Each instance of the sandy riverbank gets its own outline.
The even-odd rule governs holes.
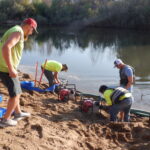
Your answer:
[[[150,122],[148,118],[139,118],[133,115],[130,123],[110,123],[107,112],[102,112],[102,115],[98,114],[84,114],[79,111],[80,97],[77,97],[77,101],[71,100],[64,102],[58,101],[58,97],[48,92],[44,93],[33,92],[23,91],[21,98],[21,102],[22,110],[30,112],[33,115],[28,119],[26,119],[19,121],[17,127],[9,127],[0,129],[0,149],[11,150],[71,150],[136,150],[149,150],[150,146]],[[6,89],[0,82],[0,93],[3,94],[3,101],[0,105],[2,107],[6,106],[6,101],[8,98],[8,94]],[[20,80],[33,80],[33,78],[24,74],[20,73]],[[42,85],[44,89],[44,84],[42,84]]]

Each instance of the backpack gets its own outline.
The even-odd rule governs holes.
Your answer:
[[[117,87],[119,88],[115,88],[113,94],[112,92],[111,99],[113,104],[117,104],[121,102],[120,100],[119,100],[121,96],[126,95],[124,94],[129,93],[129,91],[121,87]]]

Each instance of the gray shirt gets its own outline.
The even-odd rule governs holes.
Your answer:
[[[132,77],[131,76],[133,77],[133,68],[131,66],[127,65],[126,65],[121,69],[120,70],[119,74],[120,72],[120,85],[121,87],[125,87],[128,83],[128,77]],[[131,87],[127,89],[130,91],[131,92],[132,87]]]

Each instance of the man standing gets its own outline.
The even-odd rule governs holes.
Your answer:
[[[0,124],[1,127],[9,126],[13,126],[17,125],[17,121],[23,118],[24,117],[29,117],[30,115],[30,113],[21,112],[20,105],[20,95],[22,91],[21,90],[20,83],[18,77],[17,68],[19,64],[24,46],[24,41],[27,40],[29,35],[32,35],[34,29],[36,32],[37,25],[36,21],[34,19],[30,18],[27,18],[29,19],[25,19],[22,23],[21,26],[17,25],[13,27],[6,31],[4,35],[2,37],[0,43],[0,78],[5,86],[7,87],[9,94],[10,97],[8,102],[7,109],[7,110],[3,118],[1,119]],[[11,116],[14,111],[14,119],[11,119]]]
[[[49,86],[52,86],[54,84],[58,84],[62,82],[58,79],[58,73],[61,71],[67,71],[68,69],[67,65],[65,64],[61,64],[60,62],[52,60],[48,60],[48,61],[42,64],[41,68],[44,69],[44,74],[49,82]]]
[[[121,70],[119,71],[120,77],[120,86],[123,87],[131,92],[132,92],[132,84],[133,84],[135,79],[133,78],[135,78],[134,75],[134,68],[128,65],[124,64],[122,60],[120,59],[116,59],[114,62],[115,67],[116,67]]]

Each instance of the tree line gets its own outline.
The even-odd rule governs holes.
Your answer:
[[[35,18],[39,24],[51,26],[55,25],[56,26],[80,27],[92,26],[96,27],[125,28],[131,28],[135,29],[139,28],[146,29],[150,29],[150,0],[46,0],[8,0],[0,0],[0,24],[12,22],[19,21],[23,20],[24,18],[31,17]]]

